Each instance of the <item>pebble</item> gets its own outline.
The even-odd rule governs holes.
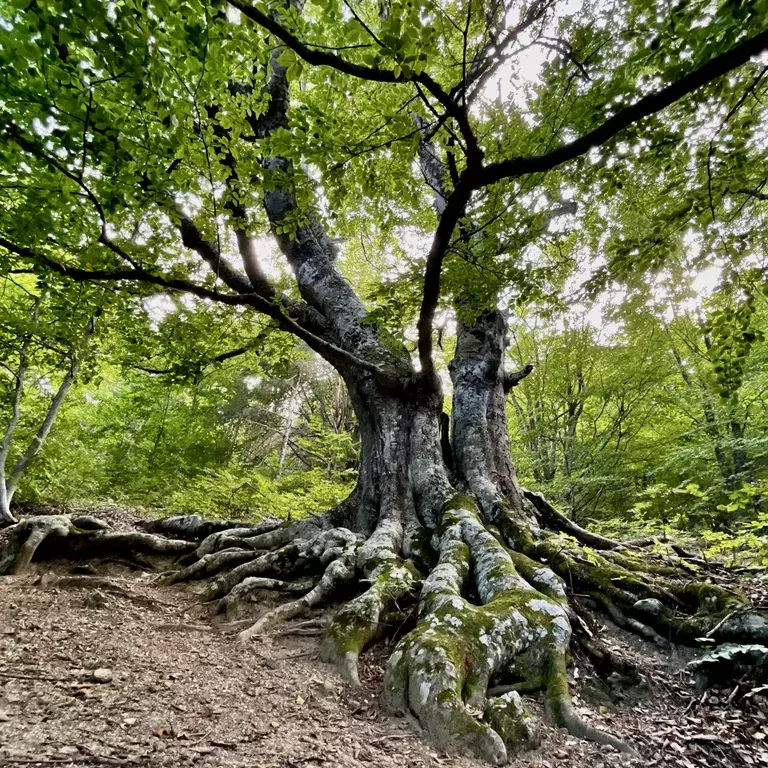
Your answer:
[[[113,674],[111,670],[106,668],[99,668],[94,671],[92,675],[92,679],[96,682],[101,683],[107,683],[111,682],[113,678]]]

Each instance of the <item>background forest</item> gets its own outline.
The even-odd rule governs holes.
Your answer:
[[[41,289],[29,275],[7,274],[2,281],[2,407],[10,413],[19,353],[26,339],[30,341],[26,391],[13,446],[26,446],[46,413],[97,302],[100,315],[78,379],[66,397],[50,437],[22,481],[16,502],[112,503],[222,517],[304,516],[325,510],[348,495],[355,482],[358,450],[355,419],[341,378],[313,354],[272,329],[192,301],[164,296],[117,300],[106,291],[95,294],[54,284]],[[650,283],[630,289],[615,285],[587,301],[577,283],[570,306],[540,299],[511,310],[507,368],[514,370],[533,364],[533,372],[512,390],[507,407],[514,459],[523,485],[545,492],[575,519],[617,535],[650,531],[685,531],[705,535],[712,550],[761,556],[759,534],[768,522],[764,499],[768,489],[768,413],[765,328],[768,314],[762,294],[720,265],[699,270],[682,256],[676,272],[663,271]],[[740,317],[747,342],[725,356],[713,339],[713,327],[733,320]],[[442,354],[451,355],[450,327],[445,333]],[[39,317],[33,319],[36,297],[41,297]],[[365,258],[358,254],[358,270],[366,270]]]

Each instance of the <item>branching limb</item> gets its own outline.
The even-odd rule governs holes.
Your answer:
[[[229,0],[229,3],[258,25],[267,30],[310,65],[317,66],[326,66],[356,78],[374,82],[399,83],[411,82],[420,84],[437,100],[450,116],[456,120],[466,144],[468,164],[479,167],[483,155],[471,126],[467,109],[458,103],[426,72],[413,73],[408,76],[402,73],[397,74],[392,70],[373,67],[350,62],[332,51],[310,47],[281,25],[275,16],[268,15],[244,0]]]
[[[530,374],[534,369],[534,365],[529,364],[519,371],[505,374],[504,383],[504,390],[507,394],[511,389],[515,387]]]
[[[587,153],[592,148],[602,146],[622,131],[646,118],[659,112],[702,87],[743,65],[768,48],[768,29],[737,44],[727,51],[713,58],[669,85],[644,97],[632,105],[621,110],[593,130],[553,151],[541,155],[513,158],[485,166],[477,179],[476,188],[490,185],[506,178],[514,178],[535,173],[543,173]]]
[[[304,341],[314,350],[331,360],[338,361],[372,373],[383,382],[398,387],[400,379],[392,375],[379,366],[359,358],[309,331],[283,312],[278,305],[254,293],[244,294],[221,293],[189,281],[156,274],[139,267],[132,269],[87,270],[63,264],[38,251],[16,244],[0,235],[0,246],[23,259],[38,263],[58,274],[79,282],[97,282],[120,281],[139,282],[189,294],[208,300],[234,306],[249,306],[275,320],[281,329],[293,334]]]

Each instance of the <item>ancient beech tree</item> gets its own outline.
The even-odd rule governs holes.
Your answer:
[[[418,604],[415,628],[401,640],[389,660],[382,695],[389,711],[415,714],[436,743],[501,764],[536,740],[536,728],[516,691],[544,690],[550,717],[575,735],[629,749],[618,737],[598,731],[581,720],[570,705],[565,662],[574,636],[606,664],[611,658],[589,628],[593,611],[606,612],[617,624],[658,641],[692,642],[703,634],[731,642],[768,641],[767,620],[730,592],[693,580],[684,559],[649,556],[578,527],[516,481],[506,426],[506,396],[525,373],[504,371],[505,321],[496,301],[513,274],[511,250],[543,230],[552,211],[525,216],[537,188],[555,200],[562,169],[590,174],[589,156],[622,158],[617,142],[642,142],[630,161],[664,166],[663,146],[751,93],[768,40],[768,3],[682,3],[661,11],[648,1],[582,3],[480,1],[305,2],[84,0],[78,4],[2,3],[0,125],[5,210],[0,219],[0,251],[5,259],[76,281],[104,281],[123,291],[172,291],[261,313],[327,360],[343,377],[360,426],[361,452],[357,488],[341,506],[311,520],[222,530],[194,519],[168,521],[152,534],[113,534],[91,519],[39,518],[19,524],[0,562],[6,572],[26,566],[35,554],[125,546],[169,554],[194,550],[175,580],[207,579],[204,597],[231,613],[249,593],[268,588],[301,593],[242,632],[244,641],[279,620],[343,598],[322,650],[355,683],[358,657],[411,604]],[[433,222],[427,255],[408,254],[401,270],[399,317],[406,326],[415,318],[416,360],[380,310],[344,276],[338,241],[372,229],[389,255],[419,248],[413,235],[392,246],[410,224],[422,232]],[[454,308],[457,316],[450,429],[443,427],[443,395],[435,355],[436,313]],[[271,232],[288,269],[273,280],[259,232]],[[503,253],[507,269],[502,279],[479,281],[466,264],[487,265]],[[513,685],[503,696],[487,696],[491,682]]]

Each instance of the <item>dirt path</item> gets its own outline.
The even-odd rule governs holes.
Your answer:
[[[6,577],[0,580],[0,765],[69,765],[238,766],[277,768],[300,766],[447,766],[469,768],[478,762],[441,755],[420,740],[407,723],[380,716],[374,690],[350,693],[330,668],[313,659],[317,639],[282,634],[243,645],[211,628],[193,607],[185,614],[182,607],[191,603],[187,589],[156,586],[147,579],[112,577],[125,591],[118,593],[86,586],[62,587],[57,581],[60,572],[40,579]],[[519,766],[558,764],[553,738],[561,743],[562,758],[589,758],[580,765],[614,764],[598,749],[552,732],[543,754],[527,754]],[[96,682],[95,670],[104,670],[110,682]],[[369,665],[367,678],[372,687],[378,670]]]
[[[381,673],[380,655],[368,654],[363,666],[364,690],[351,692],[330,669],[315,659],[317,638],[280,633],[243,645],[212,627],[188,588],[162,586],[151,576],[114,565],[71,581],[72,564],[46,564],[28,577],[0,577],[0,766],[209,766],[262,768],[293,768],[297,766],[387,766],[472,768],[478,762],[442,755],[421,740],[411,724],[382,716],[377,705],[377,688]],[[633,651],[647,672],[647,689],[635,692],[616,708],[607,697],[603,703],[588,670],[576,663],[573,668],[576,705],[592,722],[617,733],[639,747],[643,760],[628,760],[611,750],[573,739],[545,725],[543,747],[512,762],[513,768],[603,768],[609,766],[680,766],[684,768],[768,766],[764,707],[753,706],[749,713],[728,707],[713,693],[702,703],[659,654],[642,656],[638,645]],[[94,585],[94,579],[107,576],[113,585]]]

